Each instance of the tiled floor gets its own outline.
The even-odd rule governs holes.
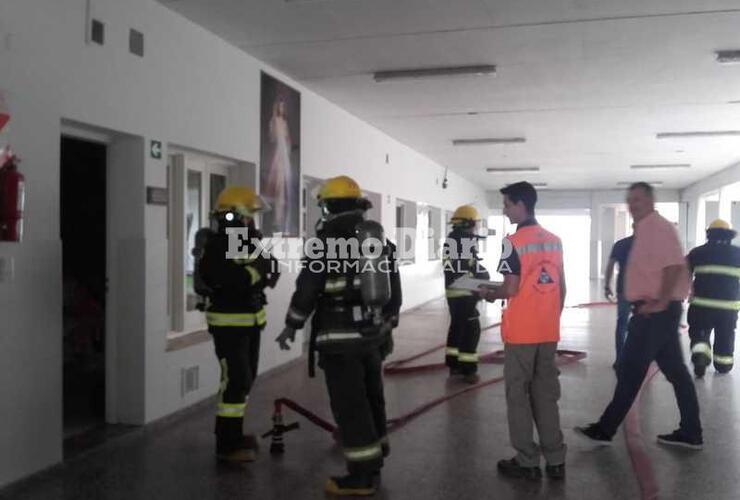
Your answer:
[[[612,448],[596,450],[577,440],[571,430],[575,425],[594,421],[609,400],[616,379],[611,368],[615,307],[589,309],[568,309],[564,315],[562,347],[587,351],[588,359],[562,368],[563,397],[561,401],[562,421],[569,447],[567,479],[564,483],[510,481],[496,475],[495,461],[512,456],[508,441],[503,384],[498,384],[458,398],[423,415],[391,437],[393,452],[383,472],[383,487],[377,498],[414,499],[495,499],[558,498],[599,500],[640,498],[640,492],[621,431]],[[0,497],[33,500],[70,499],[121,500],[207,499],[307,499],[324,497],[321,486],[327,475],[343,471],[342,457],[327,434],[289,412],[287,421],[301,420],[301,429],[286,436],[286,455],[275,459],[267,453],[268,440],[257,463],[244,467],[219,467],[213,459],[212,408],[204,404],[168,422],[145,428],[108,443],[49,472],[1,493]],[[706,448],[698,454],[665,449],[653,443],[655,434],[675,429],[678,417],[671,387],[660,374],[645,391],[640,413],[645,447],[652,463],[661,499],[739,499],[740,494],[733,476],[740,468],[740,422],[737,372],[720,378],[711,372],[697,386],[704,420]],[[291,397],[326,417],[330,416],[321,374],[314,380],[307,379],[305,363],[297,363],[288,369],[260,378],[250,402],[248,430],[257,434],[269,430],[272,399],[282,396]],[[405,314],[397,334],[395,360],[443,341],[448,323],[445,305],[441,299]],[[461,386],[448,381],[444,372],[386,378],[386,394],[391,418]],[[480,352],[488,352],[500,347],[497,329],[485,332]],[[485,365],[480,370],[484,379],[502,374],[501,365]],[[483,322],[484,326],[497,320],[497,308],[488,306]],[[439,362],[442,352],[427,359]]]

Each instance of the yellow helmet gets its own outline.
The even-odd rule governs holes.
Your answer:
[[[709,225],[708,229],[717,229],[730,230],[732,229],[729,223],[724,220],[720,219],[716,219]]]
[[[325,181],[318,194],[317,199],[320,201],[331,199],[362,199],[362,193],[358,184],[351,178],[347,176],[338,176]]]
[[[245,216],[249,216],[265,208],[263,201],[252,188],[245,186],[229,186],[220,193],[217,199],[215,212],[224,212],[233,211]]]
[[[464,205],[457,208],[453,214],[451,218],[451,222],[462,221],[479,221],[480,217],[479,213],[476,208],[470,205]]]

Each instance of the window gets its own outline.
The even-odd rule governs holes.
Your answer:
[[[416,257],[415,253],[417,240],[417,204],[414,202],[398,199],[396,206],[396,241],[400,257],[398,263],[402,265],[415,263]]]
[[[429,260],[441,260],[441,244],[446,236],[444,233],[442,225],[442,213],[441,209],[433,207],[429,207],[428,224],[428,231],[427,235],[428,243],[428,256]]]
[[[168,216],[169,266],[169,290],[170,336],[176,336],[206,329],[205,315],[196,307],[203,299],[195,293],[194,286],[195,261],[191,251],[195,245],[195,236],[199,229],[210,226],[210,215],[215,208],[218,196],[231,180],[240,167],[236,162],[230,163],[221,159],[188,152],[179,152],[169,157],[168,168],[168,181],[170,197],[170,208]]]
[[[195,236],[198,230],[203,226],[201,209],[202,205],[202,173],[197,171],[188,170],[187,175],[186,208],[186,228],[185,249],[193,249],[195,245]],[[195,268],[194,257],[190,251],[185,252],[186,265],[185,269],[186,297],[186,311],[195,311],[199,299],[194,290],[193,281],[193,276]]]

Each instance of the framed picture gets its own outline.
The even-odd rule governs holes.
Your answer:
[[[262,230],[265,235],[278,235],[296,237],[300,236],[300,182],[301,178],[300,159],[300,149],[301,97],[299,92],[267,74],[262,72],[261,83],[261,152],[260,175],[260,194],[269,204],[271,208],[262,215]]]

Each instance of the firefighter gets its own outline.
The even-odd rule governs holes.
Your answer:
[[[381,363],[391,348],[391,329],[397,326],[401,300],[400,277],[396,268],[395,245],[385,242],[380,223],[366,220],[365,213],[372,205],[362,196],[359,186],[349,177],[341,176],[327,180],[320,189],[318,200],[324,215],[317,228],[317,241],[325,251],[318,256],[318,252],[305,258],[287,314],[285,328],[276,340],[282,349],[287,349],[312,312],[309,371],[312,377],[314,349],[319,353],[319,366],[323,369],[332,410],[347,464],[348,475],[328,479],[325,484],[326,493],[345,496],[365,496],[374,494],[380,482],[380,470],[390,450],[386,433],[386,417]],[[365,242],[368,236],[372,236],[382,254],[375,259],[365,258]],[[332,254],[333,242],[350,242],[348,248],[363,248],[361,253]],[[374,263],[374,267],[366,268],[368,262]],[[359,261],[363,266],[353,267]]]
[[[733,368],[735,330],[740,302],[739,284],[740,274],[740,248],[731,243],[737,234],[725,220],[717,219],[711,223],[706,232],[708,242],[692,250],[687,257],[691,271],[694,275],[693,291],[688,312],[689,334],[691,342],[692,361],[697,378],[703,377],[707,367],[712,361],[712,354],[715,370],[719,373],[727,373]],[[712,329],[715,335],[713,349],[710,340]]]
[[[265,288],[275,286],[279,277],[277,262],[267,251],[260,252],[258,243],[262,236],[255,226],[255,214],[266,207],[251,187],[231,186],[223,190],[217,198],[217,205],[212,217],[216,230],[199,234],[199,243],[204,245],[202,255],[196,264],[196,275],[193,280],[199,288],[195,291],[207,296],[206,317],[209,331],[213,338],[216,353],[221,369],[219,394],[215,427],[217,459],[229,462],[250,462],[256,459],[257,443],[254,436],[243,435],[243,422],[250,390],[257,376],[261,333],[266,323],[265,307],[266,303]],[[229,228],[247,229],[247,243],[241,248],[230,248]],[[227,250],[241,251],[238,258],[233,255],[227,256]]]
[[[479,279],[489,279],[489,274],[481,264],[477,252],[477,239],[476,228],[480,219],[478,211],[469,204],[457,208],[451,219],[452,229],[445,243],[443,253],[444,257],[443,266],[447,301],[451,318],[448,333],[445,362],[449,369],[450,376],[461,375],[466,383],[474,384],[480,380],[477,374],[478,362],[477,347],[480,339],[481,329],[477,304],[481,300],[478,292],[451,288],[454,281],[465,275]]]

